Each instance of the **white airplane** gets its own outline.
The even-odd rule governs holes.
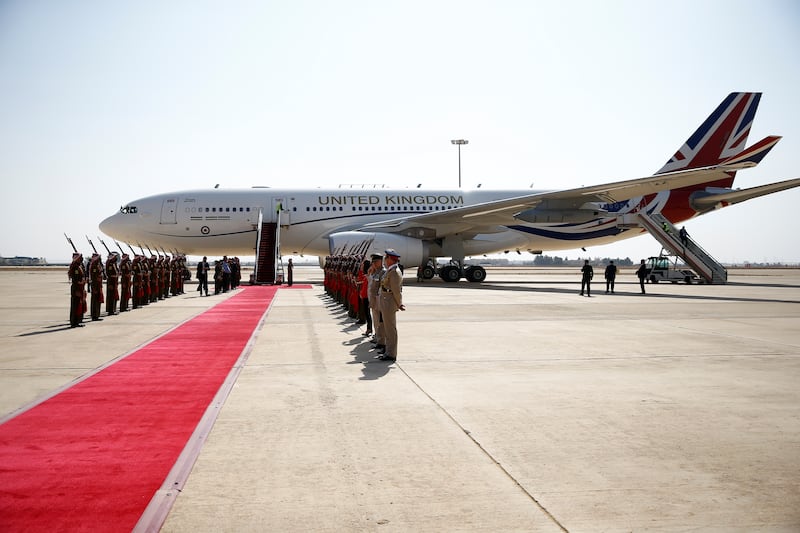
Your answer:
[[[486,272],[480,267],[463,267],[465,257],[513,250],[537,253],[606,244],[639,235],[654,227],[641,223],[642,216],[661,215],[674,224],[731,204],[799,186],[800,178],[744,189],[732,189],[736,171],[757,165],[781,138],[772,135],[747,148],[746,143],[762,93],[740,93],[730,93],[657,173],[647,177],[559,191],[505,190],[445,190],[358,188],[314,189],[276,189],[270,188],[189,190],[151,196],[130,202],[100,224],[101,231],[115,239],[193,255],[254,255],[258,231],[263,221],[279,224],[279,253],[323,256],[357,248],[366,253],[395,247],[405,267],[426,266],[429,258],[452,258],[451,267],[440,270],[445,281],[456,281],[463,276],[472,281],[483,281]],[[426,269],[425,278],[434,275]]]

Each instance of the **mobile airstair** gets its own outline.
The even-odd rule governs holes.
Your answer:
[[[640,211],[638,215],[638,222],[643,227],[672,255],[679,257],[701,277],[708,284],[727,284],[727,270],[716,260],[693,240],[687,237],[686,245],[681,241],[678,230],[668,219],[659,213],[649,214]]]
[[[256,247],[257,253],[253,279],[255,284],[283,284],[283,266],[280,253],[280,210],[274,213],[275,221],[264,221],[263,212],[259,213],[259,218]]]

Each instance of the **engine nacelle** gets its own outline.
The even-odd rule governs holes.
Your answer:
[[[429,249],[428,244],[421,240],[409,237],[388,233],[349,231],[330,234],[329,239],[329,247],[332,255],[338,253],[349,253],[356,250],[367,257],[374,253],[383,255],[386,249],[392,248],[401,256],[400,263],[405,267],[412,267],[421,265],[429,256]]]

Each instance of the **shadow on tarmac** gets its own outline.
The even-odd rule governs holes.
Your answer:
[[[484,282],[479,284],[466,282],[450,283],[435,283],[421,284],[412,282],[413,285],[424,285],[432,290],[456,288],[460,290],[481,290],[504,291],[561,294],[580,294],[580,282],[576,280],[574,289],[563,288],[563,285],[568,282],[561,281],[547,282],[535,281],[536,286],[532,287],[530,281],[505,282]],[[668,294],[653,292],[657,290],[658,284],[646,284],[647,293],[643,295],[638,291],[638,282],[616,282],[617,289],[613,295],[606,295],[604,291],[604,282],[597,283],[597,289],[593,290],[593,297],[600,296],[616,297],[621,296],[631,296],[670,299],[701,300],[715,302],[729,301],[744,302],[779,303],[800,304],[800,300],[793,300],[774,298],[742,298],[726,296],[674,294]],[[736,283],[727,283],[727,286],[760,287],[767,289],[791,288],[796,289],[799,285],[785,284]],[[637,288],[632,291],[620,291],[619,286],[631,286]],[[552,285],[548,287],[541,287],[541,285]],[[704,287],[707,285],[698,285]]]
[[[321,295],[317,298],[323,301],[331,316],[342,328],[342,333],[359,333],[356,337],[344,342],[343,345],[353,347],[351,353],[354,359],[345,364],[362,364],[362,376],[358,380],[374,380],[379,379],[388,373],[393,362],[377,360],[377,352],[372,351],[373,346],[368,337],[363,336],[360,332],[360,327],[342,306],[327,295]]]

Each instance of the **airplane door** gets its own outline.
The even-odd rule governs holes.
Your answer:
[[[177,205],[178,203],[177,198],[167,198],[163,200],[160,223],[163,224],[177,224]]]
[[[274,197],[272,200],[272,206],[273,206],[271,218],[273,222],[276,222],[279,217],[281,227],[290,225],[290,216],[291,210],[287,198],[279,197]]]

